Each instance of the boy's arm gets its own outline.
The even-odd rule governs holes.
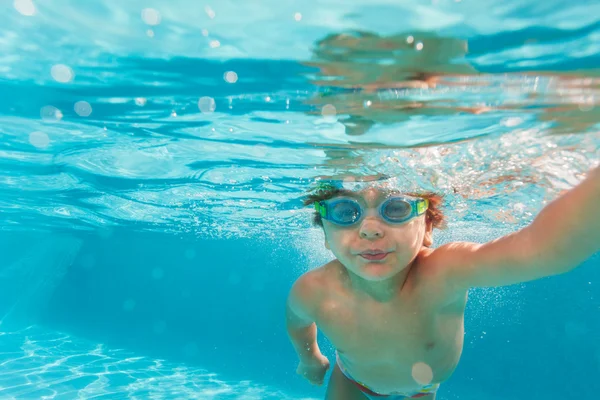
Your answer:
[[[309,363],[315,360],[321,353],[317,343],[317,328],[314,319],[311,315],[311,307],[309,303],[311,288],[311,279],[304,274],[294,284],[289,295],[286,307],[286,326],[288,334],[294,348],[300,359],[301,363]]]
[[[447,257],[444,263],[449,262],[448,273],[451,281],[457,289],[467,289],[473,287],[503,286],[563,273],[575,268],[600,249],[600,166],[590,172],[584,181],[547,205],[530,225],[519,231],[482,245],[470,243],[453,243],[441,247],[440,255]]]

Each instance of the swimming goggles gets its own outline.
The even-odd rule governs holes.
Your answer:
[[[427,199],[396,195],[389,197],[379,205],[378,212],[382,219],[391,224],[401,224],[423,214],[428,208],[428,201]],[[339,197],[328,200],[315,202],[315,208],[322,218],[340,226],[349,226],[359,222],[364,214],[364,207],[357,200],[346,197]]]

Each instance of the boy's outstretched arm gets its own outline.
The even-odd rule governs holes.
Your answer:
[[[448,273],[450,282],[458,290],[474,287],[503,286],[563,273],[571,270],[600,250],[600,166],[588,172],[587,178],[578,185],[550,203],[543,209],[530,225],[519,231],[482,245],[471,243],[453,243],[440,247],[440,257],[446,257],[445,264],[449,261]]]
[[[287,301],[286,310],[286,326],[288,335],[299,358],[299,364],[296,372],[317,386],[322,384],[326,373],[329,367],[329,361],[320,351],[317,341],[317,327],[312,316],[315,299],[314,286],[314,282],[305,274],[298,279],[293,286]]]

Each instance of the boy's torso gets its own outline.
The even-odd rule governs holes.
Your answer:
[[[448,301],[441,279],[436,279],[435,273],[421,273],[427,268],[426,261],[414,264],[406,282],[397,296],[387,302],[379,302],[367,297],[359,297],[346,287],[341,280],[343,266],[337,260],[311,272],[324,275],[318,280],[328,284],[321,293],[319,305],[314,312],[317,325],[337,349],[340,359],[352,377],[381,393],[413,390],[421,384],[442,382],[450,376],[458,363],[463,345],[464,328],[463,324],[467,293]]]

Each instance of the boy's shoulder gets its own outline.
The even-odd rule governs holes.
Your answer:
[[[293,289],[304,293],[309,292],[313,294],[318,291],[331,286],[332,282],[339,274],[339,261],[333,260],[319,267],[311,269],[300,276],[293,285]]]
[[[458,263],[464,262],[472,251],[481,245],[476,243],[468,242],[450,242],[435,248],[423,248],[418,256],[419,263],[422,267],[422,272],[430,274],[436,274],[446,271],[450,268]]]
[[[468,242],[451,242],[433,249],[429,248],[425,248],[419,253],[417,261],[416,276],[420,284],[433,284],[443,293],[447,291],[442,289],[454,289],[450,287],[447,287],[450,280],[448,279],[456,268],[462,264],[468,262],[469,256],[480,244]]]
[[[326,297],[332,291],[335,286],[334,279],[335,279],[334,270],[336,268],[334,260],[320,267],[309,270],[300,276],[293,284],[289,295],[288,302],[297,310],[301,310],[307,315],[315,315],[319,306]]]
[[[470,242],[461,242],[458,241],[446,243],[436,248],[424,248],[419,254],[420,258],[428,263],[431,267],[436,266],[443,266],[451,264],[461,260],[476,248],[482,245],[481,244]]]

